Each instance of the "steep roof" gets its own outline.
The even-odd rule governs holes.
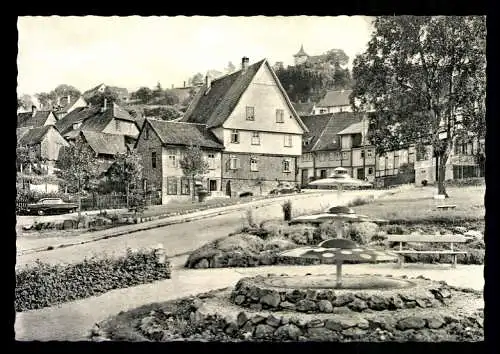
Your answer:
[[[363,113],[345,112],[341,112],[339,113],[334,113],[318,115],[304,116],[302,119],[306,125],[310,125],[315,137],[309,144],[308,151],[335,150],[341,149],[338,139],[338,133],[353,124],[361,121],[363,117]],[[321,119],[321,122],[316,122],[315,119]]]
[[[361,133],[362,133],[362,122],[359,122],[352,124],[338,133],[338,135],[358,134]]]
[[[84,92],[83,95],[86,98],[88,98],[94,95],[97,90],[102,86],[104,85],[104,83],[100,83],[100,84]]]
[[[54,129],[54,127],[50,125],[46,126],[38,127],[30,129],[22,135],[18,137],[19,144],[22,145],[34,145],[39,143],[42,141],[44,137],[50,129]]]
[[[206,124],[208,128],[214,128],[222,125],[234,110],[241,97],[252,81],[258,71],[263,65],[267,65],[277,83],[279,88],[301,127],[306,130],[306,126],[302,123],[280,82],[269,65],[265,59],[248,66],[244,73],[240,70],[212,81],[208,91],[205,83],[197,93],[181,121],[184,122]]]
[[[126,153],[127,149],[125,143],[125,139],[123,135],[119,135],[109,134],[93,131],[83,131],[82,129],[81,133],[93,151],[99,154],[114,155],[118,153]]]
[[[163,144],[179,145],[183,145],[187,146],[191,144],[207,148],[222,149],[223,145],[219,141],[215,135],[203,124],[167,121],[159,120],[150,118],[146,118],[146,123],[149,123],[155,132],[156,132]]]
[[[60,105],[59,106],[56,111],[56,113],[63,113],[68,112],[68,111],[80,98],[85,99],[81,95],[77,97],[71,96],[69,102],[67,97],[61,97]]]
[[[95,115],[100,111],[100,107],[79,107],[72,111],[56,122],[56,127],[63,135],[72,130],[72,126],[76,123],[82,122]]]
[[[308,128],[310,132],[303,134],[303,152],[310,152],[317,142],[326,126],[331,118],[332,114],[324,114],[320,115],[312,115],[302,116],[301,118],[303,122]]]
[[[353,90],[338,90],[336,91],[327,91],[326,95],[318,102],[317,107],[328,107],[343,106],[350,105],[349,97]]]
[[[52,111],[47,110],[45,111],[38,111],[34,114],[31,112],[18,113],[17,118],[17,127],[43,127],[46,122],[49,116]]]
[[[303,56],[308,56],[308,54],[306,54],[304,50],[303,45],[301,45],[301,47],[298,53],[295,54],[294,57]]]

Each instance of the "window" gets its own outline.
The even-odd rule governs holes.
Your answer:
[[[177,177],[167,177],[167,194],[170,195],[177,195]]]
[[[284,135],[284,146],[287,147],[292,147],[292,135],[286,134],[288,135]]]
[[[254,107],[250,106],[247,106],[246,109],[246,120],[250,120],[253,121],[255,120]]]
[[[149,130],[147,126],[144,128],[144,139],[147,140],[149,139]]]
[[[118,130],[120,129],[120,125],[118,120],[115,120],[115,129]]]
[[[156,162],[157,155],[156,151],[152,151],[151,154],[151,165],[154,170],[156,168],[157,160]]]
[[[330,152],[329,155],[329,160],[334,160],[335,158],[335,153],[334,152]]]
[[[237,130],[233,130],[231,134],[231,143],[239,143],[239,132]]]
[[[373,169],[374,168],[370,167],[368,169],[368,175],[372,175],[373,173]]]
[[[373,150],[369,149],[371,150],[366,150],[367,156],[368,158],[372,158],[373,156]]]
[[[319,153],[319,161],[325,161],[326,159],[326,154],[324,153]]]
[[[342,152],[342,160],[347,160],[348,158],[348,152]]]
[[[176,155],[171,154],[169,155],[168,156],[168,167],[173,168],[177,168],[177,162]]]
[[[362,151],[361,149],[360,154],[361,159],[364,159],[365,157],[365,153],[363,149]]]
[[[210,192],[215,191],[217,191],[217,180],[209,180],[209,190]]]
[[[215,163],[215,154],[210,153],[210,154],[207,155],[208,159],[208,167],[210,170],[214,170],[216,168]]]
[[[250,161],[250,170],[256,172],[258,171],[258,162],[256,158],[251,158]]]
[[[282,109],[277,109],[276,112],[276,122],[279,123],[284,123],[284,110]]]
[[[323,179],[327,177],[327,171],[326,169],[322,169],[321,171],[320,169],[320,178]]]
[[[252,132],[251,144],[254,145],[260,145],[260,133],[258,132]]]
[[[233,158],[235,157],[231,158],[230,157],[229,163],[230,161],[229,166],[231,170],[235,170],[240,168],[240,160],[237,158]]]
[[[340,153],[339,152],[335,152],[334,155],[334,159],[337,161],[339,161],[341,157]]]
[[[182,178],[181,179],[181,194],[184,195],[190,195],[190,182],[188,178],[184,177]]]
[[[83,124],[80,122],[76,123],[73,124],[73,129],[75,130],[79,128],[81,128],[79,127]]]
[[[283,161],[283,172],[287,173],[291,172],[291,161],[287,159]]]

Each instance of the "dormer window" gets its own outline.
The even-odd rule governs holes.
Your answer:
[[[237,130],[233,130],[231,133],[231,143],[235,143],[238,144],[239,142],[239,132]]]
[[[78,122],[73,124],[73,129],[75,130],[80,128],[82,124],[82,122]]]

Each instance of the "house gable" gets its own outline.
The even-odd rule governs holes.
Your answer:
[[[303,134],[307,129],[303,124],[294,109],[287,96],[284,92],[267,61],[264,61],[243,93],[235,107],[229,116],[223,124],[223,128],[230,129],[254,130],[261,131],[295,134]],[[254,120],[248,120],[246,115],[247,107],[253,107],[254,115]],[[278,124],[277,120],[277,110],[283,111],[283,122]]]

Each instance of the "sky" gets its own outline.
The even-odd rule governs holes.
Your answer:
[[[199,71],[204,74],[211,69],[223,71],[230,61],[238,68],[241,64],[241,58],[247,56],[252,64],[266,57],[271,64],[281,60],[285,65],[293,65],[293,55],[298,52],[302,43],[308,55],[318,55],[334,48],[343,49],[350,58],[350,67],[355,56],[365,50],[372,31],[371,18],[362,16],[317,17],[304,16],[284,17],[203,17],[199,16],[189,17],[182,16],[170,17],[108,17],[88,16],[84,17],[36,16],[37,17],[18,17],[18,95],[52,91],[58,84],[70,84],[83,92],[100,84],[123,87],[133,91],[142,86],[154,87],[159,81],[163,88],[178,87]]]

